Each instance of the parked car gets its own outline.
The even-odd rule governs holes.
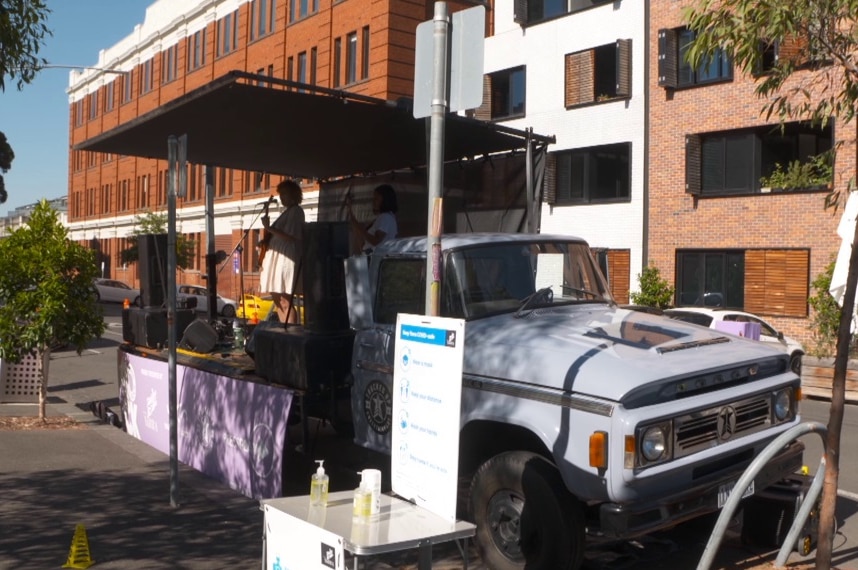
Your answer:
[[[725,309],[696,307],[681,307],[663,311],[665,316],[675,319],[696,324],[713,329],[718,328],[717,323],[722,322],[745,322],[758,323],[761,328],[760,341],[776,345],[783,349],[790,357],[790,368],[797,374],[801,374],[801,360],[805,352],[802,344],[779,331],[772,325],[760,317],[743,311]]]
[[[131,287],[127,284],[118,280],[102,278],[97,278],[94,282],[96,292],[97,300],[103,302],[112,302],[123,303],[126,298],[131,304],[139,306],[141,301],[139,290]]]
[[[190,285],[178,285],[177,298],[179,299],[196,298],[196,310],[199,312],[208,312],[208,292],[205,287]],[[227,318],[234,318],[236,315],[236,310],[238,303],[234,300],[217,295],[217,313]]]
[[[260,321],[266,320],[274,307],[274,302],[271,296],[262,297],[251,294],[245,294],[243,298],[239,303],[239,307],[237,311],[237,317],[249,319],[254,318],[254,313],[256,313],[256,318]]]

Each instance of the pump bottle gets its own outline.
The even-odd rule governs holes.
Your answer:
[[[329,477],[325,472],[323,465],[323,460],[315,460],[319,465],[315,473],[311,478],[310,497],[310,504],[313,506],[326,506],[328,499]]]

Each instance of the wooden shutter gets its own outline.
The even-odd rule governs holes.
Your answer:
[[[523,27],[529,23],[528,18],[528,10],[529,12],[528,0],[514,0],[514,22],[519,24]]]
[[[556,203],[556,173],[557,165],[556,154],[552,153],[547,153],[546,158],[544,177],[543,202],[553,205]]]
[[[492,117],[491,115],[492,103],[492,84],[490,75],[487,74],[483,76],[483,99],[481,104],[474,112],[474,117],[479,120],[490,121]]]
[[[632,83],[631,69],[632,67],[632,39],[619,39],[616,44],[617,62],[616,97],[631,97]]]
[[[590,50],[565,55],[565,106],[568,107],[594,101],[594,52]]]
[[[629,303],[630,276],[630,250],[608,250],[607,253],[609,272],[609,284],[612,295],[617,303],[624,304]]]
[[[675,88],[678,84],[678,43],[676,30],[670,29],[661,29],[658,33],[658,85],[662,87]]]
[[[744,308],[749,312],[765,315],[772,315],[796,317],[807,317],[807,299],[809,295],[809,250],[783,250],[750,250],[745,253],[745,263]]]
[[[777,60],[783,59],[797,66],[808,62],[808,40],[806,36],[793,35],[789,35],[780,40],[777,47]]]
[[[686,156],[686,192],[693,195],[699,195],[702,189],[701,172],[701,143],[699,135],[686,135],[686,142],[685,146]]]

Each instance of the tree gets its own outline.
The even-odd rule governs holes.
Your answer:
[[[37,55],[44,44],[44,39],[53,34],[44,23],[51,11],[44,0],[0,0],[0,73],[0,91],[5,91],[6,78],[17,82],[17,88],[20,90],[34,79],[37,72],[48,62]]]
[[[764,102],[761,109],[767,120],[774,116],[783,124],[788,120],[807,120],[823,125],[835,118],[847,123],[854,119],[858,92],[858,4],[853,0],[793,0],[789,2],[761,2],[757,0],[697,0],[696,4],[685,9],[685,18],[696,36],[688,48],[688,61],[695,67],[704,64],[722,50],[745,75],[755,80],[755,92]],[[839,472],[840,443],[845,399],[845,382],[850,336],[850,325],[858,280],[858,247],[853,247],[843,305],[850,309],[842,311],[838,331],[830,414],[825,445],[826,470],[820,515],[820,528],[816,564],[822,570],[830,569],[834,535],[836,496]],[[841,201],[839,191],[835,190],[826,198],[826,206],[836,205]],[[773,60],[763,56],[780,45],[783,56]],[[858,225],[853,245],[858,239]]]
[[[139,252],[137,239],[140,235],[151,234],[160,234],[167,233],[167,213],[148,212],[135,218],[135,228],[128,239],[129,246],[120,252],[120,260],[124,263],[131,263],[139,260]],[[184,269],[192,265],[195,253],[195,242],[186,238],[179,233],[176,237],[176,260],[177,266]]]
[[[5,188],[5,183],[2,174],[7,173],[15,156],[11,146],[10,146],[4,133],[0,131],[0,204],[5,203],[8,197],[8,194]]]
[[[674,295],[674,288],[670,286],[668,282],[660,276],[658,268],[653,265],[649,265],[637,276],[640,289],[640,292],[634,292],[630,293],[631,302],[635,304],[663,309],[671,307]]]
[[[98,275],[91,251],[67,239],[67,229],[60,222],[57,212],[51,208],[45,199],[37,204],[27,225],[14,230],[0,242],[0,358],[12,362],[18,362],[30,353],[40,356],[43,360],[39,397],[39,417],[44,420],[50,350],[55,344],[72,345],[80,355],[88,342],[100,336],[104,330],[103,315],[96,300],[93,279]]]

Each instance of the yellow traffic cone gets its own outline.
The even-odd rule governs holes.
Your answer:
[[[74,569],[85,569],[91,566],[95,562],[91,559],[85,527],[81,524],[77,524],[75,530],[70,549],[69,555],[67,561],[62,567]]]

